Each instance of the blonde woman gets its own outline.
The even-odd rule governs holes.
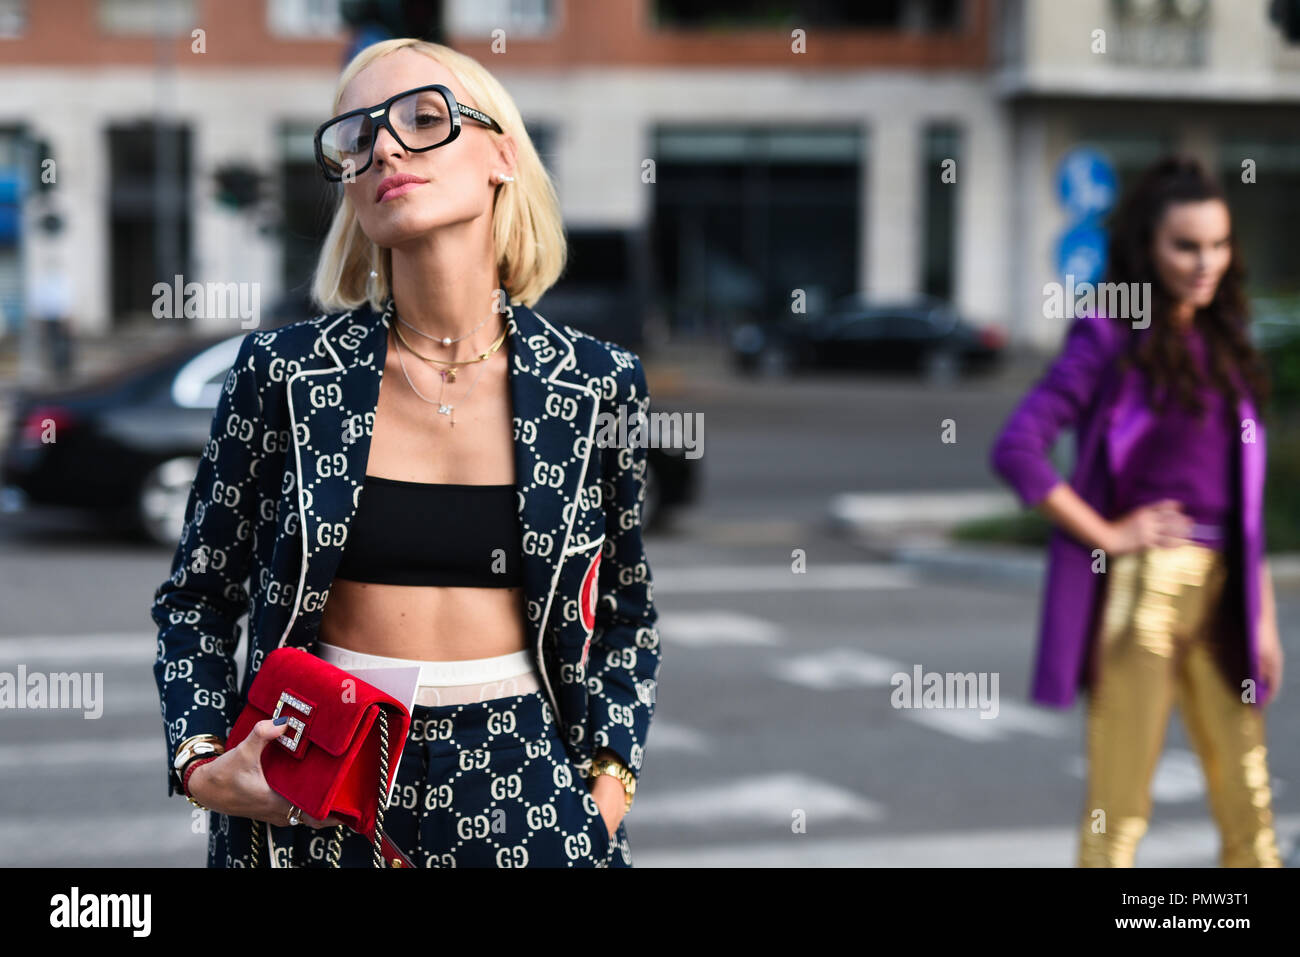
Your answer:
[[[603,441],[599,424],[623,408],[633,421],[649,408],[644,373],[635,354],[548,320],[530,308],[563,270],[565,245],[555,192],[508,92],[475,60],[434,43],[398,38],[367,47],[343,70],[329,120],[316,132],[316,154],[325,178],[341,183],[342,196],[318,264],[313,291],[324,316],[246,337],[228,377],[193,487],[171,577],[158,588],[152,613],[160,629],[156,672],[166,725],[169,788],[212,812],[208,866],[330,866],[325,850],[334,820],[311,820],[267,786],[259,761],[263,748],[282,746],[281,729],[268,719],[230,752],[221,749],[263,658],[277,646],[300,646],[349,671],[388,666],[420,667],[413,719],[383,830],[419,866],[631,866],[625,822],[643,762],[661,655],[639,514],[646,484],[646,449]],[[341,866],[370,866],[370,842],[350,831],[342,847]],[[249,665],[236,686],[237,618],[249,610]]]

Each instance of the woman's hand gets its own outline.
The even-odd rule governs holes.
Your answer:
[[[1183,511],[1181,503],[1174,500],[1163,500],[1158,502],[1138,507],[1118,520],[1111,522],[1102,547],[1108,554],[1119,555],[1136,551],[1146,547],[1173,547],[1188,544],[1193,522]]]
[[[1260,623],[1259,638],[1259,658],[1260,676],[1269,686],[1271,690],[1270,703],[1274,702],[1281,688],[1283,675],[1283,654],[1276,622],[1262,619]]]
[[[1260,615],[1258,640],[1260,676],[1270,686],[1270,703],[1275,701],[1281,689],[1283,674],[1283,655],[1277,623],[1275,595],[1269,562],[1265,559],[1261,564],[1260,572],[1262,584],[1263,601]]]
[[[195,769],[189,779],[189,791],[196,801],[208,808],[229,815],[263,821],[279,826],[287,826],[290,802],[268,786],[261,765],[261,754],[265,747],[283,733],[283,728],[268,718],[256,723],[248,736],[233,749]],[[300,823],[316,829],[343,824],[332,815],[321,822],[300,811]]]
[[[597,803],[611,840],[612,840],[626,812],[626,794],[621,782],[609,774],[600,774],[590,786],[591,792]]]

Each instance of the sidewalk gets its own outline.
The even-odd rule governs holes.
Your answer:
[[[973,580],[1041,581],[1046,565],[1046,549],[993,543],[983,544],[953,541],[949,534],[956,525],[972,520],[999,516],[1019,511],[1020,503],[1009,493],[999,491],[961,490],[946,492],[845,493],[832,498],[828,505],[828,520],[840,535],[883,559],[939,572],[959,574]],[[1300,553],[1269,554],[1268,558],[1274,581],[1278,586],[1300,586]]]

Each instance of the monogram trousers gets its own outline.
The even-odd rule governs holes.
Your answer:
[[[1087,713],[1088,784],[1078,848],[1080,866],[1132,866],[1138,843],[1147,830],[1151,806],[1150,789],[1171,711],[1176,705],[1205,775],[1209,804],[1221,838],[1221,866],[1281,866],[1274,833],[1263,715],[1256,705],[1242,701],[1241,691],[1230,684],[1217,662],[1216,635],[1210,626],[1228,575],[1224,554],[1202,545],[1189,544],[1172,548],[1150,548],[1111,559]]]
[[[540,690],[531,693],[435,707],[416,704],[390,802],[384,813],[384,832],[419,867],[554,867],[569,868],[633,866],[624,821],[612,837],[594,798],[566,752],[550,702]],[[294,836],[289,847],[276,840],[268,852],[280,867],[330,867],[326,849],[336,829],[299,826],[275,831]],[[239,866],[247,862],[250,820],[216,815],[209,850],[209,866]],[[338,866],[373,868],[372,843],[365,837],[345,828]]]

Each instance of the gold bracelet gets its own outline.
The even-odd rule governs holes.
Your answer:
[[[632,806],[636,787],[636,780],[629,769],[619,760],[607,757],[601,757],[594,759],[589,776],[593,780],[602,774],[608,774],[618,779],[624,788],[626,803],[625,812],[630,811]]]
[[[180,756],[182,750],[200,740],[210,740],[224,747],[224,743],[220,737],[210,733],[202,733],[191,736],[179,743],[175,749],[173,755],[173,761]]]

